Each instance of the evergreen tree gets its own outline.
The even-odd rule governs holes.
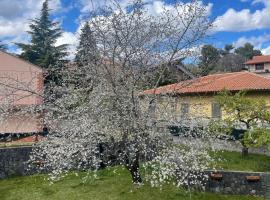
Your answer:
[[[48,0],[45,0],[42,7],[40,17],[32,20],[30,24],[30,31],[27,32],[31,35],[31,40],[30,44],[17,43],[18,47],[22,49],[23,53],[19,56],[29,61],[34,64],[46,69],[53,67],[59,66],[59,62],[63,61],[64,57],[67,55],[66,50],[67,45],[55,46],[56,40],[61,36],[62,32],[60,28],[58,22],[54,22],[49,19],[49,15]]]
[[[234,49],[233,45],[229,44],[226,44],[224,48],[225,52],[230,53],[232,49],[233,50]]]
[[[201,70],[201,75],[205,76],[206,75],[207,75],[215,68],[217,63],[220,58],[220,54],[219,50],[214,47],[211,45],[204,45],[202,48],[201,53],[199,66]]]
[[[259,50],[254,49],[254,46],[249,43],[247,43],[242,47],[238,47],[240,48],[235,49],[235,53],[244,57],[248,60],[248,59],[252,59],[254,57],[252,56],[257,56],[262,55],[261,51]]]
[[[93,33],[91,30],[88,22],[86,22],[82,28],[79,40],[79,44],[77,47],[77,51],[75,57],[75,62],[80,69],[73,72],[70,76],[73,76],[73,80],[72,84],[76,87],[79,85],[86,87],[84,88],[89,88],[88,85],[93,82],[92,81],[87,74],[89,70],[92,75],[96,73],[95,67],[97,66],[98,57],[96,41],[94,37]],[[90,92],[90,90],[84,90],[80,92],[86,93]],[[76,81],[79,80],[81,81]]]
[[[81,31],[79,42],[79,44],[77,48],[77,52],[75,57],[75,61],[79,66],[84,65],[86,65],[92,62],[96,62],[97,58],[97,49],[96,42],[94,38],[93,33],[91,30],[88,22],[86,22],[82,28]]]
[[[226,44],[224,47],[224,49],[220,49],[219,51],[222,58],[222,56],[227,56],[228,55],[232,53],[230,52],[234,49],[233,45],[229,44]]]

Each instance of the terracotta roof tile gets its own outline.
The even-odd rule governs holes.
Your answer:
[[[31,136],[25,137],[11,142],[14,143],[24,143],[33,142],[40,141],[44,139],[44,137],[39,135],[36,139],[36,136],[35,135],[33,136]]]
[[[161,87],[155,89],[145,90],[141,95],[150,94],[181,94],[202,93],[211,93],[220,91],[226,89],[231,91],[250,90],[254,91],[259,90],[270,90],[270,78],[267,78],[254,73],[248,72],[238,72],[234,73],[216,74],[202,77],[192,80],[185,81]]]
[[[265,55],[263,56],[255,56],[250,60],[244,63],[245,64],[249,64],[264,63],[270,63],[270,55]]]

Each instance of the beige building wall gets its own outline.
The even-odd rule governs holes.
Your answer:
[[[265,72],[267,70],[269,70],[270,73],[270,63],[264,63],[264,70],[256,70],[255,68],[255,64],[251,65],[248,65],[249,71],[252,72],[258,72],[256,73]]]
[[[215,95],[191,95],[189,96],[181,96],[167,97],[165,96],[161,97],[157,97],[156,103],[155,118],[159,121],[180,121],[186,119],[192,119],[200,121],[207,121],[213,118],[212,114],[213,104],[215,104]],[[253,98],[257,98],[255,99],[261,98],[265,100],[270,104],[270,92],[256,92],[252,93],[248,93],[246,97]],[[183,108],[181,107],[188,105],[188,113],[184,116],[182,116]],[[228,117],[228,114],[221,110],[221,118],[225,118]]]

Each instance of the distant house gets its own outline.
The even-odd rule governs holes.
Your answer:
[[[4,135],[11,134],[26,134],[42,132],[43,128],[41,114],[35,113],[34,114],[29,112],[22,114],[19,111],[27,107],[33,107],[42,104],[43,84],[43,72],[41,68],[23,60],[10,54],[0,51],[0,106],[2,109],[9,108],[9,115],[0,118],[0,137]],[[4,112],[3,110],[0,112]]]
[[[192,121],[200,121],[203,123],[212,118],[222,118],[223,114],[221,108],[215,101],[214,96],[220,91],[224,89],[228,90],[232,92],[237,92],[243,90],[247,90],[247,96],[253,98],[265,98],[270,105],[270,79],[254,73],[248,72],[234,72],[236,73],[215,74],[206,76],[191,80],[183,81],[178,83],[156,88],[156,89],[145,90],[142,94],[142,98],[148,97],[152,95],[156,95],[156,101],[149,106],[149,112],[155,117],[157,121],[170,120],[173,122],[182,122],[186,120]]]
[[[255,56],[250,60],[244,63],[246,68],[248,71],[260,74],[264,76],[270,77],[270,55],[265,55],[261,56]]]

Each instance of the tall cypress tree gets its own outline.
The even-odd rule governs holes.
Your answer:
[[[23,53],[19,56],[43,68],[47,69],[52,67],[59,66],[59,62],[63,61],[64,57],[67,55],[66,50],[67,44],[58,46],[55,45],[57,39],[61,36],[62,32],[60,28],[58,22],[54,22],[49,19],[49,15],[48,0],[45,0],[42,7],[40,17],[31,20],[30,27],[30,31],[27,32],[31,35],[31,40],[30,44],[17,43],[18,47],[22,49]]]
[[[97,47],[95,39],[88,22],[86,22],[82,28],[79,40],[79,44],[77,48],[77,52],[75,58],[75,62],[80,66],[85,65],[96,62],[97,58]]]

